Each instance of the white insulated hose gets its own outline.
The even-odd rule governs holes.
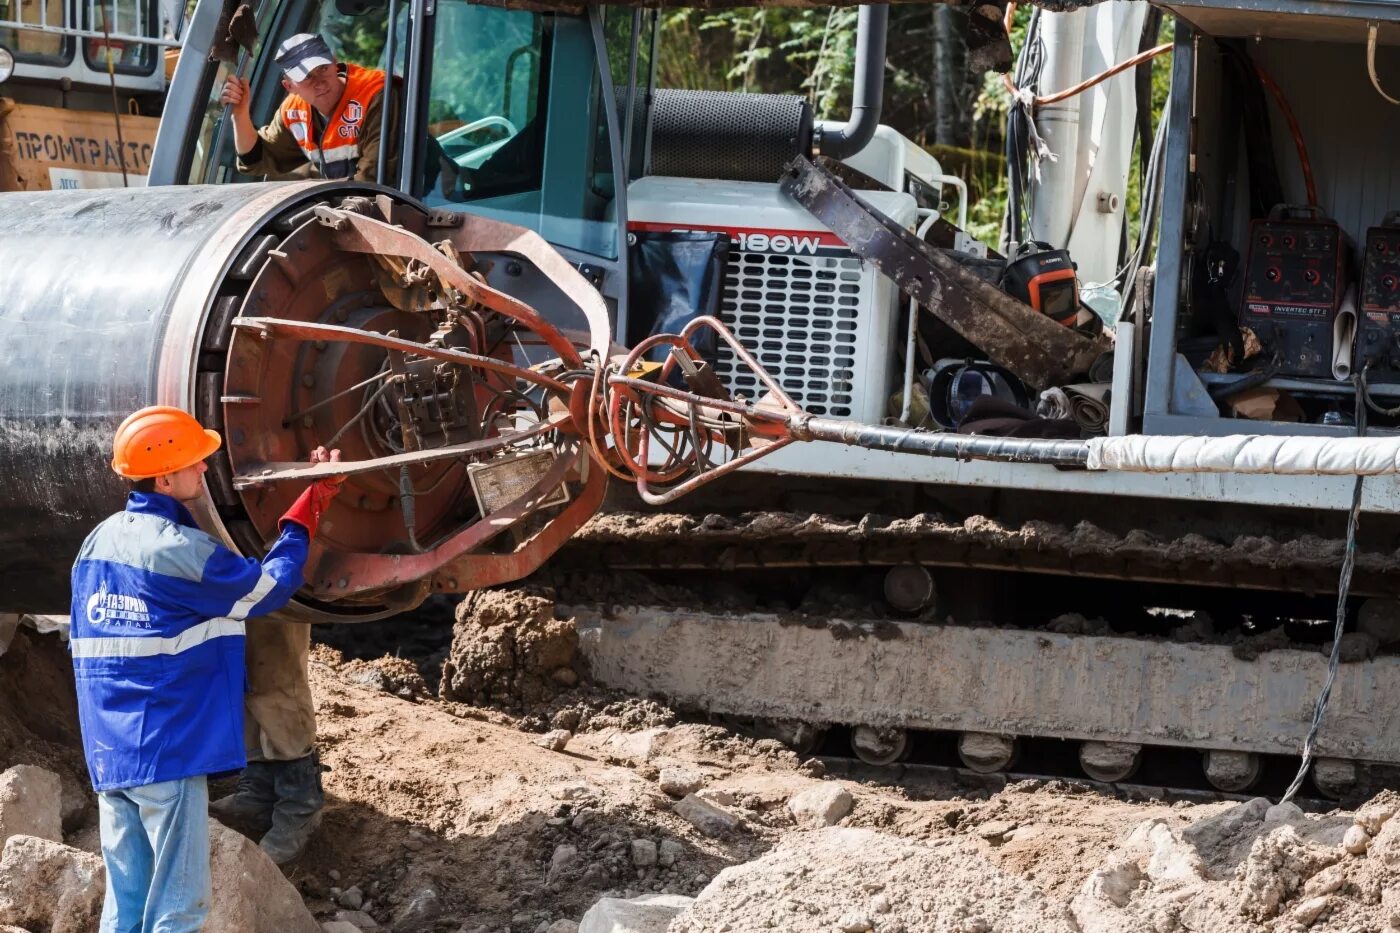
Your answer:
[[[1400,437],[1349,437],[1236,435],[1221,437],[1130,435],[1089,439],[1086,466],[1091,470],[1172,473],[1176,472],[1299,475],[1366,476],[1400,473]]]

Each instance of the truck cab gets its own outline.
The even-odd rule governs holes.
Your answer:
[[[178,51],[182,6],[172,0],[0,0],[0,191],[112,187],[144,184],[168,77]]]

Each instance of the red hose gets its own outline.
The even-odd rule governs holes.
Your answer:
[[[1277,105],[1288,123],[1298,154],[1305,183],[1309,205],[1314,207],[1319,206],[1312,168],[1306,145],[1296,118],[1281,89],[1267,72],[1258,62],[1250,59],[1260,80],[1273,96]]]

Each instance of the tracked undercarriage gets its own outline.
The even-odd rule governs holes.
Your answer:
[[[1177,507],[1169,515],[1142,502],[1048,504],[1017,495],[958,496],[959,509],[933,492],[890,496],[867,484],[804,484],[752,476],[683,511],[651,511],[621,495],[566,546],[549,570],[565,612],[578,620],[594,674],[601,682],[758,726],[806,751],[851,756],[876,765],[913,762],[948,764],[985,774],[1055,773],[1102,781],[1279,793],[1292,775],[1324,677],[1344,541],[1336,515]],[[1388,643],[1400,562],[1389,521],[1369,515],[1352,585],[1352,616],[1344,656],[1307,793],[1324,798],[1344,797],[1389,779],[1388,763],[1400,761],[1400,729],[1390,712],[1400,694],[1400,657]]]

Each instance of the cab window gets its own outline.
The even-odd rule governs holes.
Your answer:
[[[106,32],[112,36],[159,36],[159,12],[156,0],[86,0],[83,6],[83,27],[92,32]],[[123,38],[102,38],[90,37],[83,40],[84,57],[89,68],[99,72],[107,71],[109,59],[115,72],[124,74],[147,75],[154,73],[159,51],[159,47]]]
[[[12,52],[18,61],[36,64],[59,65],[65,64],[72,59],[72,40],[62,35],[11,26],[0,26],[0,43]],[[59,29],[67,26],[64,0],[0,0],[0,23],[8,22]]]
[[[272,59],[275,49],[287,38],[298,33],[315,32],[323,36],[340,61],[373,68],[387,68],[383,59],[386,42],[387,4],[332,2],[281,6],[266,0],[256,4],[259,38],[253,56],[258,68],[244,70],[252,82],[251,117],[258,127],[270,122],[284,97],[280,73]],[[229,69],[221,64],[212,83],[204,121],[198,135],[190,182],[220,183],[257,181],[262,179],[237,173],[232,132],[225,119],[224,107],[216,102]],[[403,51],[408,5],[399,3],[396,74],[403,75]]]
[[[444,0],[438,4],[432,64],[426,102],[429,135],[433,143],[425,157],[440,170],[426,173],[422,190],[413,192],[429,205],[482,213],[537,230],[552,243],[606,258],[616,258],[616,227],[611,215],[613,189],[608,160],[595,158],[600,147],[605,155],[609,145],[604,114],[599,103],[596,58],[587,19],[552,16],[478,5],[461,0]]]

